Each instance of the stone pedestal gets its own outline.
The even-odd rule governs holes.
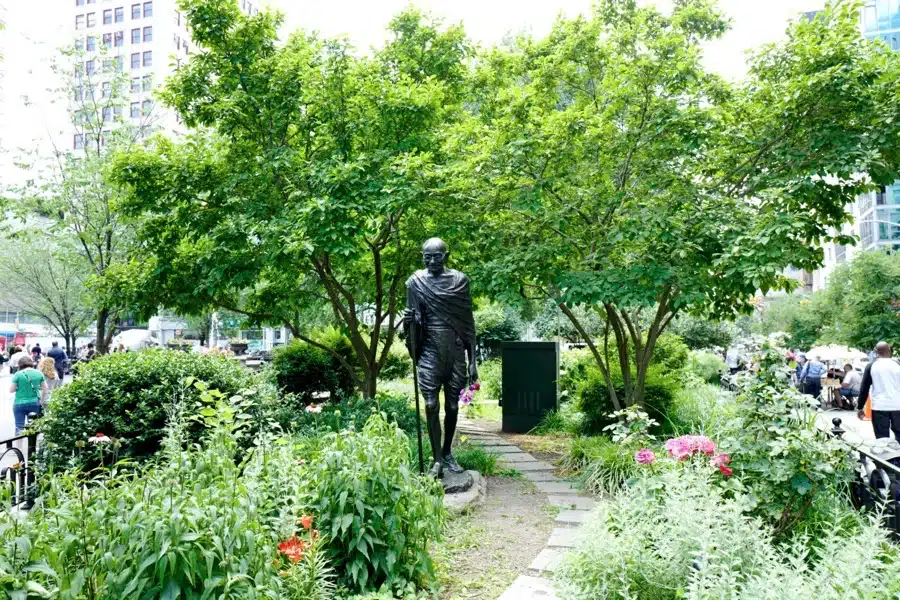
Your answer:
[[[472,471],[465,471],[461,473],[454,473],[448,470],[445,470],[441,481],[443,486],[445,495],[459,493],[467,491],[472,487],[473,483]]]
[[[444,478],[442,482],[445,490],[444,505],[451,514],[455,515],[464,513],[483,503],[486,496],[487,488],[486,480],[476,471],[470,471],[459,474],[455,474],[445,471]]]

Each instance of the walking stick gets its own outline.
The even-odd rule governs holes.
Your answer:
[[[417,370],[417,352],[416,345],[417,331],[416,329],[417,325],[414,320],[410,328],[410,345],[413,367],[413,380],[417,419],[416,424],[418,445],[419,465],[420,475],[424,475],[424,465],[420,406],[419,395],[419,388]]]

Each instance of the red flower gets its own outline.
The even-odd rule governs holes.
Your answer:
[[[295,536],[279,543],[278,548],[279,552],[286,556],[291,562],[296,563],[303,559],[307,545],[304,541],[299,539]]]
[[[480,383],[479,382],[475,382],[471,384],[470,389],[474,391],[477,391],[481,389]]]
[[[720,472],[727,477],[729,477],[733,475],[733,470],[727,466],[723,464],[722,464],[718,467],[720,471]]]
[[[310,530],[313,520],[313,515],[304,515],[300,520],[301,527],[306,530]]]

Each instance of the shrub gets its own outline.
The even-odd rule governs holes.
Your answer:
[[[577,408],[583,413],[582,434],[595,435],[601,433],[603,429],[615,421],[611,416],[615,409],[609,398],[606,381],[597,368],[589,368],[587,378],[582,382],[578,392],[578,401]],[[644,400],[644,410],[657,422],[665,424],[668,411],[679,388],[678,379],[671,374],[661,371],[658,365],[648,371],[645,381]],[[620,375],[614,375],[614,385],[621,399],[624,390]]]
[[[887,542],[887,533],[875,520],[866,521],[845,512],[844,520],[850,527],[836,525],[825,534],[816,548],[800,537],[787,547],[773,544],[771,530],[760,520],[746,515],[741,501],[729,498],[711,478],[709,467],[685,466],[648,478],[602,505],[593,513],[578,546],[566,555],[557,572],[559,597],[574,600],[609,598],[652,600],[709,600],[727,598],[758,600],[789,598],[796,600],[893,597],[900,588],[897,547]]]
[[[493,358],[499,356],[502,342],[520,339],[524,327],[520,317],[514,309],[496,302],[489,302],[475,311],[474,317],[477,329],[476,334],[477,343],[484,358]]]
[[[484,399],[500,400],[502,395],[502,365],[500,359],[490,359],[479,364],[478,367],[479,379],[482,385],[480,394]]]
[[[718,322],[703,318],[686,315],[681,315],[675,319],[670,330],[681,337],[690,349],[695,350],[714,348],[728,348],[738,333],[738,327],[732,322]]]
[[[692,351],[689,355],[687,365],[688,371],[710,384],[718,384],[722,373],[726,370],[726,362],[719,356],[711,352],[701,351]]]
[[[558,383],[558,388],[561,399],[571,399],[576,397],[579,389],[591,372],[599,372],[595,359],[588,348],[571,349],[560,354],[560,375]]]
[[[167,422],[167,414],[176,399],[190,405],[199,398],[200,390],[184,387],[185,378],[191,377],[203,380],[229,397],[251,386],[255,380],[252,374],[235,361],[224,357],[157,349],[137,352],[110,354],[80,365],[78,378],[54,392],[47,416],[39,421],[40,431],[44,434],[43,459],[48,466],[63,466],[73,459],[76,465],[92,466],[91,454],[75,454],[76,446],[83,446],[88,437],[100,432],[117,439],[121,446],[118,452],[120,457],[142,460],[158,452]],[[198,427],[194,432],[196,440],[199,433]]]
[[[816,404],[814,400],[795,391],[789,383],[787,367],[781,353],[764,346],[760,359],[759,374],[742,379],[744,388],[739,396],[735,418],[728,425],[723,440],[723,450],[731,455],[734,470],[749,489],[754,512],[774,525],[776,536],[788,534],[806,519],[817,519],[812,509],[819,494],[840,498],[844,486],[852,479],[853,467],[850,450],[845,443],[820,430],[816,425]]]
[[[377,413],[371,417],[361,432],[351,431],[326,434],[324,450],[308,458],[301,475],[304,485],[301,502],[317,516],[320,530],[328,539],[329,555],[342,583],[352,590],[364,592],[385,584],[392,587],[410,582],[427,585],[433,578],[433,566],[427,550],[429,542],[439,540],[445,516],[440,483],[433,479],[419,476],[411,468],[408,455],[409,441],[407,436]]]
[[[664,333],[657,339],[651,360],[651,365],[656,365],[660,372],[676,372],[682,370],[687,366],[688,362],[689,349],[680,336],[670,333]]]
[[[567,402],[562,402],[559,409],[547,413],[542,419],[540,424],[531,432],[535,435],[549,435],[562,433],[575,434],[581,430],[582,424],[583,414],[577,410],[576,403],[571,401]]]
[[[500,473],[498,465],[499,453],[487,450],[479,445],[464,441],[454,448],[453,453],[458,462],[464,469],[477,471],[483,475],[496,475]]]
[[[416,416],[415,409],[410,406],[410,399],[402,394],[379,392],[374,399],[366,399],[356,396],[352,396],[339,403],[324,403],[316,405],[317,412],[307,412],[305,403],[290,394],[279,401],[274,417],[284,429],[303,436],[320,435],[328,431],[341,431],[349,427],[360,431],[374,412],[383,412],[390,421],[395,423],[408,434],[415,434]]]
[[[112,471],[105,477],[86,482],[76,470],[50,476],[39,502],[30,513],[0,512],[0,588],[11,598],[191,598],[212,597],[231,600],[291,599],[296,600],[328,600],[333,575],[327,560],[313,549],[295,565],[278,552],[278,543],[296,534],[296,513],[274,515],[267,510],[269,486],[255,472],[253,477],[244,476],[244,459],[262,462],[262,456],[251,451],[249,457],[235,435],[241,428],[235,414],[222,412],[202,446],[191,445],[180,418],[171,423],[159,459],[129,472]],[[135,360],[135,354],[113,355]]]
[[[639,468],[633,457],[634,449],[613,442],[605,436],[582,437],[572,438],[563,463],[564,467],[581,474],[581,481],[585,491],[598,495],[613,493],[621,489],[627,482],[638,474]]]
[[[405,378],[412,376],[412,361],[406,348],[402,342],[395,340],[388,354],[386,361],[379,374],[380,379],[389,380]]]
[[[737,405],[735,395],[718,386],[706,383],[693,376],[689,376],[682,387],[675,393],[672,404],[667,414],[669,428],[677,433],[699,432],[716,438],[721,438],[729,422],[736,415]]]
[[[333,398],[351,393],[353,388],[352,376],[333,354],[300,340],[294,340],[290,343],[276,349],[273,353],[271,372],[278,389],[285,394],[294,394],[303,403],[313,402],[316,394],[327,393]],[[353,360],[348,351],[349,345],[345,337],[329,333],[320,341],[342,354],[353,365]]]

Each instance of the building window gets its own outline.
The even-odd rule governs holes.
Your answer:
[[[142,88],[144,92],[148,92],[152,90],[152,85],[151,76],[147,75],[142,78]]]
[[[139,93],[141,90],[141,82],[140,78],[131,78],[131,84],[130,89],[131,93]]]
[[[134,44],[139,44],[141,39],[141,30],[138,28],[136,28],[131,30],[131,43]]]
[[[879,206],[887,204],[886,197],[887,195],[885,186],[879,186],[875,193],[875,203]]]
[[[122,47],[124,44],[124,31],[119,31],[114,33],[114,47]]]
[[[151,42],[153,37],[152,32],[152,26],[148,26],[143,28],[143,42]]]
[[[124,60],[123,56],[118,56],[114,58],[115,70],[118,74],[119,73],[123,72],[124,68]]]
[[[87,13],[86,18],[86,24],[88,28],[93,28],[96,24],[96,14],[94,13]]]
[[[148,99],[149,100],[144,100],[142,103],[142,111],[144,115],[149,115],[152,107],[152,102]]]
[[[110,33],[105,33],[103,34],[102,35],[103,45],[108,48],[112,46],[112,34]]]
[[[103,24],[106,25],[110,24],[114,21],[112,21],[113,17],[111,9],[107,9],[103,11]]]
[[[186,55],[188,52],[188,43],[186,38],[182,40],[182,43],[183,49]]]
[[[86,47],[87,51],[95,51],[96,49],[96,38],[92,36],[88,36],[86,39]]]
[[[140,103],[136,102],[132,102],[130,105],[130,116],[132,119],[136,119],[140,117]]]
[[[113,65],[112,59],[103,59],[102,64],[102,72],[104,73],[108,73],[112,71]]]
[[[140,4],[135,4],[131,6],[132,19],[140,19],[141,17],[141,8]]]
[[[82,15],[76,15],[75,20],[75,24],[76,30],[79,30],[84,28],[85,24],[85,15],[81,14]]]
[[[143,65],[144,67],[148,67],[152,66],[152,51],[146,51],[144,52],[143,53]]]
[[[84,92],[83,87],[80,86],[76,86],[74,90],[74,102],[79,102],[83,100],[84,96]]]
[[[176,25],[180,26],[181,24],[181,14],[179,11],[175,11],[174,21]]]
[[[124,7],[116,7],[114,13],[115,17],[115,21],[116,23],[120,23],[124,22]]]
[[[120,106],[114,106],[113,109],[113,113],[114,117],[118,118],[121,117],[122,111],[122,107]]]
[[[113,117],[113,114],[112,107],[107,106],[102,108],[103,120],[105,122],[112,121]]]
[[[131,68],[134,69],[140,68],[140,53],[132,53],[131,56]]]
[[[143,7],[143,14],[144,18],[151,17],[153,14],[153,6],[152,1],[148,2],[144,2]]]
[[[76,0],[76,6],[83,6],[85,2],[84,0]]]
[[[111,82],[103,82],[102,85],[102,90],[101,97],[103,98],[107,98],[111,96]]]
[[[85,62],[85,73],[88,75],[93,75],[95,72],[95,62],[93,59]]]
[[[76,151],[84,148],[84,139],[83,135],[79,134],[75,134],[73,138],[73,147]]]

